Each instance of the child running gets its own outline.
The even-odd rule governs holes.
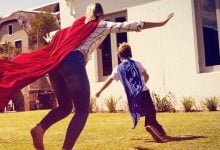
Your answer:
[[[158,122],[156,119],[156,112],[150,93],[148,88],[146,84],[149,79],[149,75],[147,74],[146,70],[142,65],[141,63],[135,60],[131,59],[132,55],[131,48],[129,44],[125,42],[124,42],[119,46],[118,51],[118,55],[121,61],[121,63],[113,69],[112,73],[108,79],[104,84],[100,90],[96,93],[96,97],[99,97],[102,92],[111,84],[113,80],[117,80],[116,81],[120,80],[124,88],[127,97],[129,109],[133,122],[133,128],[132,126],[133,130],[137,124],[138,120],[143,116],[145,117],[145,127],[147,131],[151,134],[155,141],[160,142],[167,142],[166,133],[163,128]]]

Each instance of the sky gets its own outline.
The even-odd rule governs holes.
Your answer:
[[[0,17],[8,16],[9,15],[13,12],[17,10],[28,10],[28,9],[37,7],[48,3],[55,2],[58,0],[0,0]]]

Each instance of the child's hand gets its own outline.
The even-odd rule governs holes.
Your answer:
[[[96,97],[99,97],[101,94],[101,92],[97,92],[96,95]]]

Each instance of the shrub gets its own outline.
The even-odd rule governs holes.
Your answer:
[[[205,103],[204,103],[206,107],[207,107],[209,111],[216,111],[217,109],[218,101],[217,97],[213,96],[215,97],[205,98]]]
[[[90,104],[89,109],[90,113],[91,113],[95,112],[96,106],[96,98],[95,97],[91,97],[90,100]]]
[[[193,97],[189,96],[187,97],[183,97],[182,103],[186,112],[190,112],[191,111],[193,106],[195,103],[195,101]]]
[[[129,110],[128,101],[127,100],[123,100],[122,97],[119,97],[117,102],[117,106],[119,106],[120,110],[116,110],[118,111],[121,112],[128,112]]]
[[[116,112],[117,99],[116,99],[112,96],[107,97],[109,98],[105,98],[105,104],[107,107],[109,112],[112,113]]]
[[[162,98],[157,94],[153,92],[152,93],[152,97],[154,102],[156,106],[157,111],[160,112],[175,112],[175,109],[171,101],[173,98],[171,97],[173,97],[171,92],[170,92],[167,94]]]

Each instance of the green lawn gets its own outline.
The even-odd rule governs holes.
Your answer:
[[[158,143],[154,142],[150,135],[144,130],[144,118],[142,118],[135,129],[131,129],[132,122],[129,113],[116,113],[112,114],[108,113],[100,113],[90,114],[87,124],[75,146],[75,150],[130,150],[134,149],[141,150],[204,150],[216,150],[220,149],[220,111],[217,112],[201,112],[179,113],[158,113],[157,116],[158,120],[164,127],[169,135],[176,138],[172,141],[165,143]],[[31,137],[29,131],[49,110],[45,110],[43,111],[35,111],[15,113],[4,113],[0,114],[0,150],[33,150]],[[69,117],[54,125],[46,132],[44,140],[46,150],[61,150],[62,143],[65,135],[65,130],[71,117],[71,114]]]

